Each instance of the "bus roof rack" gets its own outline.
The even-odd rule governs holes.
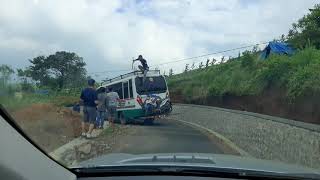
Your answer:
[[[122,79],[132,76],[142,75],[143,74],[142,72],[137,70],[137,71],[130,72],[125,74],[120,75],[116,77],[109,79],[103,81],[102,85],[108,84]],[[149,70],[147,73],[147,75],[160,75],[160,70]]]

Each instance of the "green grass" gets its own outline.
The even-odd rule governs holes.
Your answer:
[[[290,56],[282,55],[272,55],[266,60],[259,59],[258,55],[247,52],[242,56],[240,57],[222,64],[211,66],[205,69],[196,70],[172,76],[168,78],[168,85],[171,92],[182,94],[185,100],[188,101],[207,98],[211,96],[216,96],[220,97],[228,95],[240,96],[247,95],[257,95],[268,89],[284,89],[286,93],[286,97],[289,101],[293,102],[299,98],[320,93],[320,50],[312,48],[308,48],[299,51],[294,55]]]
[[[27,94],[26,94],[23,94],[21,98],[19,98],[13,95],[3,96],[0,97],[0,102],[4,107],[10,111],[14,111],[32,104],[41,103],[51,103],[57,106],[65,106],[73,104],[79,101],[79,97],[77,96],[71,96],[58,94],[48,95]]]
[[[30,104],[39,103],[44,103],[49,102],[49,99],[47,97],[43,97],[34,95],[25,95],[21,98],[18,98],[13,95],[9,95],[11,96],[4,96],[0,97],[0,102],[6,109],[10,110],[14,110],[19,109],[26,106]]]

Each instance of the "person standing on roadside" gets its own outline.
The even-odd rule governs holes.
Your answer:
[[[106,92],[106,88],[102,87],[101,88],[97,90],[98,96],[98,100],[99,102],[97,106],[97,127],[101,129],[103,129],[104,121],[106,116],[107,102]]]
[[[109,122],[111,125],[112,127],[114,124],[114,120],[116,116],[117,112],[117,108],[119,97],[118,93],[113,91],[113,88],[111,87],[110,86],[109,91],[107,94],[108,108],[108,113],[109,117],[108,118]]]
[[[83,106],[83,111],[84,115],[82,125],[81,123],[82,132],[81,136],[84,137],[88,138],[92,138],[92,131],[93,131],[96,118],[96,106],[99,102],[98,103],[97,93],[94,87],[95,81],[96,80],[90,79],[88,81],[88,87],[82,90],[80,98],[82,100],[84,107]],[[88,132],[85,132],[85,127],[88,123],[89,124],[89,128]]]

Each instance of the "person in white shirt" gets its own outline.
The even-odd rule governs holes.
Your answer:
[[[119,96],[117,92],[114,92],[112,87],[110,87],[109,90],[108,94],[107,92],[107,96],[108,108],[107,106],[108,114],[108,120],[111,126],[115,125],[114,124],[114,120],[116,116],[117,112],[117,108],[119,99]]]

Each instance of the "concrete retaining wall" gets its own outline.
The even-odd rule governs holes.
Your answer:
[[[207,128],[223,136],[245,151],[251,156],[262,159],[276,160],[288,163],[297,164],[310,167],[320,168],[320,126],[317,125],[304,123],[291,120],[253,113],[205,106],[177,104],[174,106],[174,110],[170,118],[194,123]]]

